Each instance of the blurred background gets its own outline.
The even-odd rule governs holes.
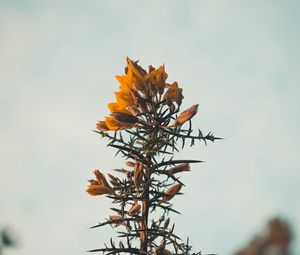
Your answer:
[[[247,245],[254,235],[263,231],[269,219],[279,216],[290,224],[293,234],[291,254],[296,255],[300,249],[300,180],[299,165],[300,95],[299,72],[300,68],[299,1],[258,1],[189,1],[69,0],[0,0],[0,118],[0,228],[12,229],[18,240],[18,249],[6,249],[3,254],[43,255],[62,254],[79,255],[90,249],[97,248],[110,239],[111,228],[87,229],[109,215],[109,201],[103,197],[90,197],[84,191],[95,167],[107,172],[114,168],[123,167],[123,158],[114,157],[115,150],[106,147],[106,141],[93,132],[96,122],[108,114],[107,103],[114,101],[113,92],[119,87],[113,75],[123,74],[126,55],[137,61],[143,66],[165,64],[169,82],[178,81],[184,92],[183,109],[199,102],[199,110],[193,125],[201,128],[204,133],[211,131],[216,135],[226,139],[212,144],[199,144],[193,148],[184,150],[178,157],[205,160],[204,164],[194,165],[191,172],[182,177],[188,185],[182,190],[185,194],[174,200],[176,208],[182,212],[182,216],[174,216],[177,232],[183,238],[189,237],[195,249],[204,253],[233,254]]]

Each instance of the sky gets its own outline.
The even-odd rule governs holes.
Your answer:
[[[260,231],[269,218],[280,215],[291,223],[295,234],[293,246],[294,254],[300,250],[300,205],[299,201],[300,187],[299,159],[300,101],[300,68],[299,1],[254,0],[238,1],[176,1],[92,0],[88,1],[0,0],[0,154],[0,226],[10,226],[16,233],[20,243],[18,250],[7,251],[7,255],[58,254],[79,255],[90,249],[97,248],[107,241],[112,231],[108,228],[91,230],[87,228],[109,216],[109,201],[103,197],[90,197],[84,191],[94,169],[99,168],[106,173],[123,165],[123,159],[114,156],[115,150],[106,147],[106,141],[93,132],[96,122],[108,114],[107,103],[114,101],[113,92],[119,88],[114,77],[123,73],[126,55],[137,61],[143,66],[165,64],[169,82],[177,81],[184,91],[183,109],[199,102],[199,110],[193,123],[205,133],[210,131],[225,139],[206,146],[201,143],[191,149],[183,150],[178,157],[205,160],[203,164],[193,166],[192,171],[182,178],[188,185],[182,190],[185,194],[174,200],[176,208],[182,212],[182,216],[174,216],[177,232],[184,238],[188,236],[195,249],[204,253],[232,254],[246,243],[256,233]]]

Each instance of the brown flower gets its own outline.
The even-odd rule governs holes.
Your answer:
[[[165,245],[162,244],[158,246],[155,250],[153,254],[154,255],[172,255],[172,254],[169,250],[165,249]]]
[[[109,216],[109,220],[114,221],[122,221],[123,219],[121,216],[117,215],[112,215],[114,216]]]
[[[170,85],[167,91],[164,96],[164,100],[166,100],[167,105],[171,106],[173,102],[176,102],[178,106],[180,106],[182,102],[183,97],[184,99],[182,92],[182,88],[179,88],[177,82],[175,82],[171,85]]]
[[[126,223],[124,223],[124,220],[122,216],[116,215],[112,215],[114,216],[109,216],[109,220],[111,223],[115,223],[115,226],[124,225],[126,225]]]
[[[101,131],[108,131],[109,130],[105,122],[106,121],[99,121],[97,124],[96,128]]]
[[[139,202],[135,201],[131,208],[128,212],[128,215],[133,216],[133,215],[138,213],[139,212],[141,207],[138,203]]]
[[[186,171],[190,171],[190,164],[188,163],[181,163],[183,164],[179,164],[174,167],[169,169],[168,172],[171,175],[181,172]]]
[[[135,163],[131,161],[126,161],[125,164],[130,167],[135,167]]]
[[[182,187],[182,184],[175,184],[169,188],[165,191],[164,192],[165,196],[164,200],[167,201],[171,199],[179,192]]]
[[[197,112],[198,108],[198,104],[194,105],[182,112],[175,120],[174,126],[182,125],[183,124],[187,121],[191,119]]]
[[[95,170],[94,173],[96,177],[97,180],[91,179],[93,180],[89,180],[90,184],[87,188],[86,190],[90,195],[94,196],[106,194],[114,194],[114,191],[110,186],[104,176],[99,170]]]

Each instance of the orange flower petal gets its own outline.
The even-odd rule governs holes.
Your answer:
[[[107,117],[105,120],[105,124],[107,125],[108,129],[114,131],[119,130],[123,128],[124,128],[124,122],[123,124],[120,122],[111,117]]]
[[[127,106],[134,105],[134,100],[133,96],[132,96],[130,91],[126,91],[120,90],[122,91],[115,92],[115,96],[118,104],[119,103],[121,105],[125,105]]]
[[[134,62],[128,58],[127,59],[127,77],[131,84],[133,89],[140,91],[144,91],[145,87],[144,89],[143,75],[147,73],[139,66],[138,66],[136,62]]]
[[[115,76],[115,77],[118,81],[120,84],[120,89],[123,90],[129,90],[133,87],[132,86],[130,79],[129,80],[127,76]]]
[[[166,86],[165,82],[168,76],[164,69],[164,65],[159,68],[160,69],[154,70],[149,73],[147,78],[149,78],[152,84],[155,85],[158,90],[159,94],[161,94],[162,95]]]
[[[130,70],[135,77],[139,79],[142,79],[143,74],[147,73],[136,63],[139,61],[135,62],[131,60],[131,59],[127,57],[126,59],[127,61],[127,65],[128,71]]]
[[[130,113],[129,111],[124,108],[126,108],[126,104],[124,103],[109,103],[108,106],[109,110],[113,113],[114,112],[119,112]]]

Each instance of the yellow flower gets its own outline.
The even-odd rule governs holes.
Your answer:
[[[126,104],[124,103],[110,103],[109,102],[108,107],[111,112],[129,112],[124,108],[126,108]]]
[[[150,73],[146,75],[144,79],[149,79],[152,85],[153,83],[154,87],[153,85],[152,89],[155,93],[157,89],[160,95],[162,95],[166,86],[166,84],[165,82],[168,76],[164,69],[164,65],[158,68],[148,72]],[[150,71],[152,68],[154,67],[150,68],[149,66]]]
[[[115,95],[117,102],[118,103],[122,105],[127,106],[134,105],[134,99],[130,91],[124,90],[120,90],[122,91],[115,92]]]
[[[120,84],[120,90],[130,90],[132,88],[132,84],[130,80],[131,79],[128,79],[127,75],[123,75],[125,76],[115,76],[115,77],[118,81]]]
[[[181,88],[179,88],[177,82],[175,82],[171,85],[166,83],[167,78],[168,76],[163,65],[156,69],[150,65],[148,73],[140,66],[138,65],[138,61],[133,61],[127,57],[127,66],[125,69],[125,75],[117,76],[116,77],[120,85],[120,90],[115,93],[116,102],[109,103],[108,108],[112,114],[103,121],[100,121],[97,125],[97,129],[103,131],[115,131],[135,127],[139,127],[139,125],[135,125],[140,120],[140,116],[148,113],[152,114],[155,109],[156,105],[161,105],[161,102],[156,102],[163,95],[164,104],[167,104],[170,108],[174,109],[174,102],[176,102],[179,107],[181,105],[183,97]]]
[[[131,59],[127,58],[127,79],[129,80],[132,87],[134,89],[137,91],[143,91],[145,90],[143,78],[142,79],[143,75],[141,71],[142,70],[141,67],[138,66],[137,63],[132,61]]]
[[[192,118],[197,112],[198,108],[198,104],[197,104],[195,105],[194,105],[182,112],[175,120],[175,121],[174,125],[176,126],[184,124],[184,123]]]
[[[113,131],[125,129],[131,127],[132,125],[127,123],[121,122],[112,117],[107,117],[106,116],[105,123],[108,128],[108,129]]]
[[[114,194],[114,191],[110,186],[104,176],[99,170],[95,170],[94,173],[96,177],[97,181],[93,179],[89,181],[90,183],[86,190],[90,195],[94,196],[106,194]]]

